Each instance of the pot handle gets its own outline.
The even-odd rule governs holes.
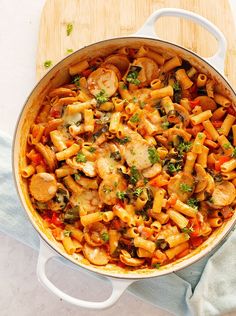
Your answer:
[[[227,42],[225,37],[223,33],[211,22],[205,18],[193,12],[181,9],[173,8],[163,8],[165,9],[160,9],[152,13],[141,28],[137,31],[134,35],[149,37],[154,38],[152,37],[158,38],[156,35],[154,26],[156,21],[161,17],[166,16],[182,17],[193,21],[202,26],[212,34],[216,39],[218,43],[218,49],[215,55],[204,59],[218,69],[220,71],[224,73],[224,65],[226,56]]]
[[[105,309],[111,306],[118,301],[118,300],[130,284],[132,284],[135,280],[120,279],[110,278],[106,278],[111,281],[112,288],[112,292],[109,298],[104,301],[94,302],[78,299],[69,295],[65,293],[54,285],[48,278],[45,270],[47,262],[52,258],[59,255],[50,250],[41,239],[40,244],[40,248],[38,260],[37,265],[37,276],[39,280],[42,284],[44,286],[50,291],[63,300],[74,305],[85,308],[99,310]]]

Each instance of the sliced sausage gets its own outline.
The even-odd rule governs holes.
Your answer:
[[[231,182],[227,181],[222,181],[224,182],[216,183],[215,188],[212,195],[212,199],[211,203],[212,207],[219,208],[229,205],[233,202],[236,196],[236,191],[234,186]]]
[[[193,176],[187,173],[181,172],[180,172],[170,179],[167,189],[168,189],[168,194],[170,195],[173,193],[175,193],[182,202],[186,202],[194,192],[194,180]],[[187,188],[191,188],[193,190],[184,190],[184,186],[185,184]]]
[[[118,68],[120,72],[122,77],[124,76],[128,69],[130,63],[128,58],[127,57],[127,56],[119,54],[109,55],[105,60],[105,63],[109,63],[114,65]]]
[[[124,154],[127,164],[131,167],[135,165],[137,169],[142,170],[150,167],[152,164],[149,159],[148,148],[149,150],[150,146],[146,141],[140,139],[138,142],[134,140],[134,141],[129,142],[126,147],[126,149]]]
[[[85,243],[83,247],[83,253],[86,259],[87,259],[93,264],[101,266],[102,265],[106,265],[109,261],[109,257],[107,253],[103,248],[97,247],[93,247]]]
[[[203,111],[209,110],[213,111],[216,110],[217,106],[215,101],[211,98],[207,96],[199,96],[194,99],[194,101],[200,100],[198,101],[200,101],[200,105]]]
[[[95,96],[102,92],[103,92],[105,96],[109,97],[113,95],[116,91],[118,88],[118,79],[115,72],[114,71],[110,69],[106,69],[101,67],[94,71],[90,74],[87,81],[88,85],[88,88],[91,94]]]
[[[34,198],[38,201],[42,202],[46,202],[52,199],[55,195],[57,191],[57,184],[56,180],[53,175],[52,175],[48,173],[37,173],[32,176],[29,187],[30,192]]]
[[[117,200],[117,196],[116,193],[122,191],[124,191],[126,188],[126,183],[124,179],[119,175],[114,174],[112,175],[108,175],[101,183],[99,187],[99,191],[98,191],[100,199],[106,204],[111,205],[112,205],[116,204]]]
[[[142,68],[139,73],[137,79],[141,81],[142,86],[146,86],[149,85],[152,80],[157,78],[158,74],[158,67],[156,63],[151,59],[146,57],[139,57],[141,58],[137,58],[133,63],[134,66],[138,66]]]

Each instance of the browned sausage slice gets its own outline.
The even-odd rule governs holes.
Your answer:
[[[57,184],[56,180],[53,175],[52,175],[48,173],[38,173],[34,175],[33,175],[31,179],[31,181],[29,187],[30,192],[34,198],[38,201],[42,202],[46,202],[50,200],[55,196],[57,189]]]

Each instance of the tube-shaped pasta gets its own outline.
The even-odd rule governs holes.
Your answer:
[[[165,60],[163,56],[152,50],[147,47],[142,46],[137,53],[137,57],[144,57],[142,56],[148,57],[154,60],[157,64],[162,65],[163,65]]]
[[[229,172],[235,169],[236,167],[236,159],[234,158],[226,162],[221,165],[221,170],[224,174],[225,173]]]
[[[150,252],[142,248],[138,248],[137,253],[138,257],[141,258],[152,258],[153,256],[154,255]]]
[[[164,109],[167,115],[170,111],[174,110],[174,106],[172,101],[170,97],[168,96],[167,96],[161,99],[161,105]]]
[[[34,174],[35,172],[35,168],[31,165],[29,165],[21,169],[21,174],[23,178],[28,178]]]
[[[211,119],[212,121],[221,120],[225,115],[227,111],[226,108],[222,107],[220,107],[216,109],[213,113]]]
[[[90,109],[91,107],[91,102],[86,101],[88,102],[77,103],[69,104],[66,109],[66,116],[69,115],[67,116],[75,115],[73,114],[84,112],[85,109]]]
[[[41,173],[46,172],[46,169],[44,165],[37,165],[35,168],[37,173]]]
[[[152,136],[156,134],[157,134],[158,130],[158,126],[153,124],[147,119],[144,119],[142,120],[143,126],[147,134],[148,135]]]
[[[228,136],[229,133],[232,126],[235,121],[235,117],[233,115],[229,114],[228,114],[224,120],[222,125],[221,126],[220,131],[219,129],[220,134],[222,134],[226,136]]]
[[[158,89],[160,89],[162,87],[162,83],[160,79],[155,79],[151,81],[150,85],[153,90]]]
[[[81,146],[77,144],[73,144],[73,145],[66,149],[60,152],[56,153],[56,157],[58,161],[65,160],[71,157],[72,156],[76,155],[79,151],[81,147]]]
[[[212,114],[211,110],[207,110],[203,112],[202,112],[199,114],[191,117],[190,119],[193,125],[196,125],[201,123],[209,119],[212,115]]]
[[[216,141],[219,136],[218,132],[217,131],[213,125],[210,120],[207,120],[202,123],[205,129],[210,135],[211,136],[213,141]]]
[[[222,106],[227,108],[228,107],[231,105],[231,101],[224,96],[220,94],[216,93],[214,95],[214,99],[216,103]]]
[[[153,231],[158,232],[161,230],[162,226],[160,222],[159,221],[155,221],[149,226],[151,227]]]
[[[134,238],[139,236],[138,228],[136,227],[131,227],[127,229],[126,236],[130,238]]]
[[[116,249],[118,245],[119,239],[121,235],[117,230],[111,229],[108,231],[109,237],[109,241],[110,253],[113,254]]]
[[[197,154],[192,152],[188,152],[186,156],[186,159],[184,167],[184,172],[191,174],[193,172],[193,168],[197,157]]]
[[[231,144],[228,140],[224,135],[222,135],[218,137],[218,140],[217,140],[223,150],[226,155],[231,156],[233,152],[233,148]]]
[[[33,145],[39,142],[40,142],[41,138],[43,135],[45,127],[41,124],[33,124],[31,131],[31,134],[29,134],[28,139],[28,141],[29,145]]]
[[[96,213],[92,213],[85,215],[84,215],[80,217],[81,223],[84,226],[90,225],[90,224],[101,221],[103,218],[102,212],[94,212]]]
[[[219,217],[215,217],[217,218],[210,218],[208,219],[208,223],[209,223],[211,227],[220,227],[223,223],[222,219]]]
[[[166,73],[175,68],[182,65],[182,59],[180,57],[176,56],[172,58],[165,62],[161,69],[162,72],[165,73]]]
[[[72,255],[76,250],[76,248],[71,238],[72,237],[66,236],[62,239],[62,243],[66,251],[69,255]]]
[[[151,210],[150,212],[151,216],[157,220],[162,224],[164,224],[168,222],[169,218],[169,214],[163,212],[159,213],[153,213]]]
[[[165,196],[165,190],[160,188],[155,192],[155,194],[153,204],[153,209],[152,207],[153,213],[161,213],[162,208],[163,204],[164,194]]]
[[[78,195],[82,193],[83,188],[76,183],[70,175],[64,178],[64,181],[65,185],[69,190]]]
[[[193,83],[190,79],[186,73],[187,72],[183,69],[180,69],[176,71],[175,75],[177,80],[180,84],[182,88],[182,89],[186,90],[184,89],[189,89],[193,84]]]
[[[80,73],[89,67],[89,64],[87,60],[84,60],[70,67],[69,68],[69,72],[71,76],[73,76]]]
[[[105,222],[110,222],[114,217],[114,215],[112,211],[105,211],[107,212],[103,212],[102,215],[102,220]]]
[[[72,225],[67,224],[65,227],[66,230],[70,231],[71,236],[80,242],[82,242],[84,237],[84,233],[80,230],[76,228]]]
[[[74,137],[85,132],[85,128],[84,124],[80,124],[79,126],[73,125],[69,126],[69,133]]]
[[[167,96],[173,96],[174,92],[173,87],[169,85],[170,86],[168,86],[158,89],[151,91],[150,94],[152,100],[161,99]]]
[[[84,128],[85,132],[93,132],[94,130],[94,125],[95,123],[94,119],[93,110],[89,109],[85,109],[84,112]]]
[[[203,144],[205,140],[206,136],[204,133],[199,132],[196,137],[193,144],[191,151],[196,154],[201,154],[203,149]]]
[[[189,243],[187,242],[185,242],[181,244],[176,246],[176,247],[171,248],[165,251],[165,253],[170,260],[174,258],[175,256],[179,254],[185,250],[189,248]]]
[[[118,205],[114,205],[113,208],[114,215],[119,217],[122,221],[127,223],[128,221],[129,223],[130,217],[129,213],[124,209],[124,208],[117,204]]]
[[[120,81],[118,87],[119,94],[120,94],[122,99],[124,99],[128,100],[128,101],[132,99],[132,95],[130,94],[128,89],[127,88],[127,87],[123,81]]]
[[[120,123],[121,116],[120,112],[116,112],[112,113],[109,127],[109,131],[112,133],[117,133],[118,128]]]
[[[209,148],[203,145],[202,147],[202,151],[199,155],[198,153],[197,159],[197,163],[201,165],[204,168],[208,167],[207,166],[207,161],[209,150]]]
[[[166,240],[168,243],[170,247],[171,248],[172,248],[187,241],[190,238],[188,234],[184,233],[178,233],[180,234],[173,235],[166,238]]]
[[[236,125],[234,125],[232,126],[233,138],[233,146],[236,146]]]
[[[214,87],[215,83],[214,80],[210,79],[208,79],[206,85],[206,89],[208,97],[213,98],[214,98]]]
[[[122,112],[124,108],[125,103],[126,101],[121,99],[117,97],[114,97],[113,96],[112,101],[114,105],[116,113],[117,112]]]
[[[137,108],[135,104],[130,102],[130,103],[127,104],[125,108],[125,112],[129,114],[133,114]]]
[[[191,109],[190,105],[190,101],[186,98],[184,98],[180,100],[180,105],[182,105],[186,110],[190,112]]]
[[[187,216],[192,217],[196,217],[196,210],[188,205],[179,200],[178,199],[173,207],[175,210]]]
[[[67,147],[65,143],[64,138],[61,132],[57,130],[54,130],[50,132],[50,137],[53,144],[59,152],[65,150]]]
[[[67,165],[63,165],[63,166],[55,170],[55,171],[57,178],[60,178],[70,175],[77,173],[77,170],[72,168],[71,167]]]
[[[188,77],[191,78],[197,73],[197,69],[193,67],[191,67],[187,72]]]
[[[197,82],[196,80],[197,87],[202,87],[206,85],[207,80],[207,76],[204,74],[200,73],[199,75],[198,73]]]
[[[43,105],[42,108],[41,107],[39,113],[37,117],[37,122],[39,123],[43,123],[47,121],[49,113],[51,109],[51,104],[47,103]]]
[[[134,243],[135,247],[138,247],[146,250],[152,253],[154,252],[156,248],[156,244],[153,241],[147,240],[141,237],[135,237],[134,239]]]
[[[178,212],[174,210],[170,209],[169,211],[168,209],[168,213],[170,217],[170,219],[174,222],[175,222],[176,225],[182,229],[183,228],[187,226],[188,222],[189,222],[187,218]]]

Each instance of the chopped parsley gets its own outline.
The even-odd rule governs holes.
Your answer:
[[[76,157],[76,162],[80,162],[85,163],[87,160],[85,155],[81,152],[79,152]]]
[[[103,241],[107,242],[109,239],[109,234],[106,232],[105,232],[101,234],[101,237]]]
[[[108,101],[108,96],[106,94],[105,90],[103,89],[96,95],[95,96],[95,97],[98,103],[101,104],[102,104]]]
[[[154,164],[160,161],[160,158],[155,148],[150,147],[149,149],[148,147],[148,153],[149,161],[153,164]]]
[[[166,248],[168,245],[166,241],[165,240],[165,239],[160,238],[155,241],[156,247],[162,249],[162,250],[166,249]]]
[[[44,67],[46,68],[50,68],[52,65],[52,61],[50,60],[48,60],[44,62]]]
[[[112,192],[112,189],[107,186],[103,186],[103,191],[104,193],[108,193]]]
[[[166,121],[162,123],[161,126],[164,130],[168,129],[170,125],[171,124],[167,121]]]
[[[137,103],[138,102],[138,98],[137,97],[133,97],[133,99],[132,99],[134,103]]]
[[[63,233],[65,237],[70,237],[71,233],[72,232],[68,230],[64,230]]]
[[[123,201],[124,201],[124,200],[126,197],[126,192],[119,191],[117,192],[116,193],[117,198]]]
[[[225,143],[224,145],[223,143],[223,147],[226,149],[230,149],[231,148],[231,144],[229,143]]]
[[[79,76],[75,76],[73,79],[73,83],[77,86],[79,87],[80,85],[80,81],[81,77]]]
[[[187,200],[187,204],[191,207],[195,209],[198,209],[199,205],[199,203],[198,199],[195,198],[191,198]]]
[[[174,93],[174,102],[179,103],[181,99],[182,95],[182,91],[178,81],[175,81],[172,87],[173,87]]]
[[[182,142],[178,145],[177,149],[180,155],[181,155],[185,152],[188,152],[190,149],[192,145],[192,143],[190,142]]]
[[[123,90],[127,90],[129,88],[124,84],[123,83],[122,88]]]
[[[114,139],[117,140],[115,141],[123,145],[127,143],[128,141],[129,143],[131,139],[129,138],[131,137],[126,136],[123,138],[118,138]]]
[[[172,87],[173,87],[174,91],[176,92],[177,91],[181,91],[181,88],[178,81],[175,81]]]
[[[181,183],[179,187],[181,188],[179,189],[183,192],[187,192],[185,193],[189,192],[192,192],[193,188],[194,187],[187,185],[189,184],[183,183]]]
[[[112,152],[110,155],[110,158],[115,159],[113,160],[120,161],[121,160],[121,156],[119,151],[114,151],[116,152]]]
[[[89,147],[88,150],[90,153],[94,153],[96,150],[97,149],[93,147]]]
[[[188,228],[189,227],[185,227],[181,229],[182,232],[188,234],[192,233],[193,231],[194,233],[194,229],[192,227]]]
[[[147,104],[143,101],[141,101],[140,103],[140,107],[142,110],[145,106]]]
[[[131,174],[130,180],[131,184],[136,185],[136,184],[140,178],[140,174],[136,167],[137,166],[132,166],[130,170],[130,176]]]
[[[73,52],[73,49],[67,49],[66,53],[69,54]]]
[[[151,266],[154,267],[152,268],[159,269],[161,265],[159,264],[161,263],[155,263]]]
[[[74,177],[75,181],[81,180],[79,179],[81,178],[80,174],[75,174]]]
[[[198,133],[198,137],[201,141],[203,138],[203,133]]]
[[[138,189],[137,187],[133,193],[135,196],[139,197],[142,193],[144,188],[140,187]]]
[[[131,66],[131,67],[128,74],[126,78],[127,82],[131,83],[132,84],[139,85],[141,83],[139,79],[138,78],[139,72],[140,72],[142,68],[138,66]]]
[[[67,36],[69,36],[73,30],[73,24],[72,23],[68,23],[66,29]]]
[[[167,168],[169,172],[173,174],[174,173],[179,171],[182,170],[182,165],[179,163],[168,163]]]
[[[134,123],[138,123],[140,120],[138,113],[136,113],[130,118],[130,122]]]

